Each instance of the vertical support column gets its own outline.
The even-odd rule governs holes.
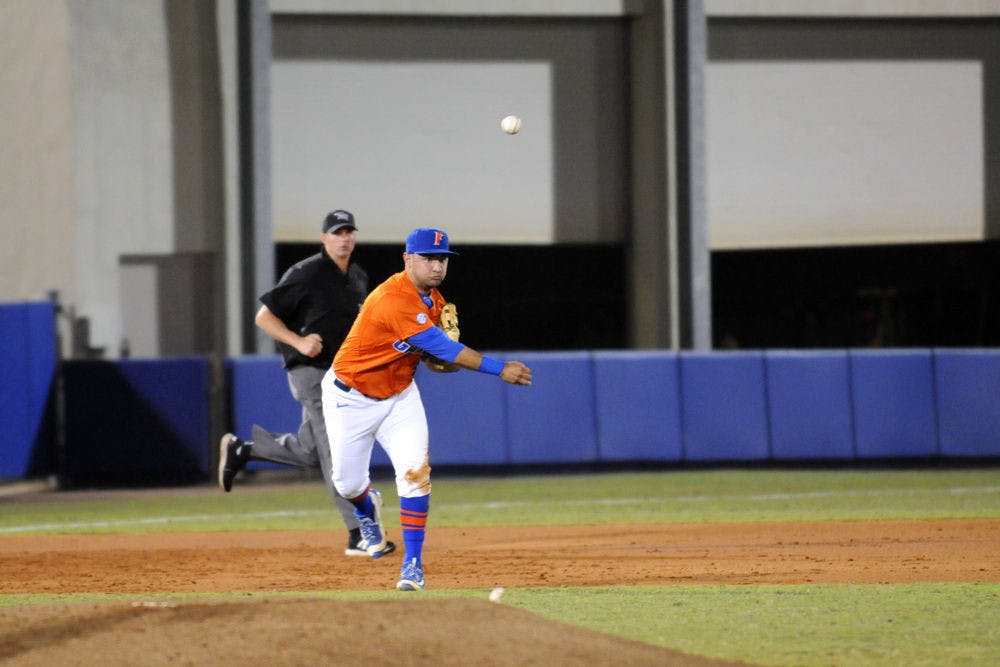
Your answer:
[[[705,212],[704,103],[705,19],[701,0],[664,0],[645,4],[645,11],[633,19],[631,64],[632,78],[632,225],[629,249],[632,347],[709,349],[711,345],[710,270]]]
[[[241,172],[240,176],[242,281],[241,297],[246,321],[242,328],[244,352],[260,352],[269,339],[254,326],[252,319],[258,295],[269,289],[274,280],[274,259],[270,181],[271,176],[270,127],[270,71],[272,55],[272,36],[269,0],[245,0],[238,3],[239,45],[240,154]]]
[[[668,128],[667,124],[668,58],[665,1],[645,3],[643,12],[635,16],[631,24],[630,81],[632,114],[631,159],[632,216],[628,245],[629,289],[631,346],[639,348],[669,348],[675,339],[671,334],[671,271],[667,189]]]
[[[679,322],[680,347],[698,350],[710,350],[712,346],[711,311],[711,271],[707,227],[705,140],[705,72],[707,45],[707,27],[702,0],[675,2],[674,36],[676,60],[676,83],[674,88],[676,103],[675,155],[676,193],[677,257],[679,269],[677,318]]]

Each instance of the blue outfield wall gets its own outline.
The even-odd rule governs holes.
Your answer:
[[[873,351],[864,350],[850,352],[851,378],[853,390],[852,402],[854,414],[856,454],[858,458],[901,457],[927,457],[939,454],[938,429],[934,391],[933,353],[928,350],[911,350]]]
[[[680,353],[680,399],[683,430],[684,461],[757,461],[770,459],[770,450],[765,385],[765,359],[762,352],[733,352],[724,354],[710,353]]]
[[[0,303],[0,407],[0,478],[21,478],[51,472],[53,454],[51,420],[52,385],[57,361],[55,330],[55,305],[51,302]]]
[[[854,442],[853,413],[849,356],[847,351],[766,351],[765,356],[766,380],[765,388],[768,412],[771,457],[776,460],[795,459],[853,459],[856,455]],[[821,406],[822,417],[817,419],[817,406]]]
[[[937,350],[934,355],[934,382],[936,397],[939,454],[943,456],[994,456],[1000,453],[1000,353],[994,350]]]
[[[678,355],[665,351],[604,351],[592,355],[595,426],[599,460],[606,462],[623,462],[639,460],[680,461],[684,458],[680,398],[680,364]]]
[[[237,399],[230,401],[229,430],[241,438],[250,439],[252,427],[255,423],[270,431],[297,429],[301,418],[301,406],[291,398],[286,375],[281,364],[280,357],[247,355],[227,359],[225,369],[228,386],[232,389],[232,396]],[[254,461],[247,465],[249,470],[254,470],[284,467],[278,464]]]
[[[430,427],[431,448],[435,462],[477,466],[504,465],[510,460],[506,395],[503,384],[494,377],[479,373],[460,372],[447,374],[432,373],[421,367],[418,373],[418,384]],[[448,429],[446,438],[442,432],[443,427]]]
[[[506,354],[508,358],[522,360],[533,372],[533,387],[508,386],[495,377],[491,379],[505,388],[508,463],[526,464],[547,463],[569,463],[598,460],[598,452],[592,355],[584,352],[525,353]],[[434,433],[448,433],[448,430],[432,430],[432,446]]]
[[[273,433],[297,433],[302,420],[302,407],[292,396],[280,355],[243,355],[226,359],[225,372],[230,393],[229,400],[229,431],[244,439],[251,439],[254,424]],[[250,461],[247,470],[278,469],[288,469],[285,465],[261,461]],[[373,464],[379,466],[391,466],[388,457],[379,447],[373,454]],[[222,434],[212,440],[214,448]]]
[[[434,374],[421,367],[416,375],[430,425],[432,466],[484,466],[662,462],[859,461],[890,458],[1000,458],[1000,349],[851,350],[700,352],[639,351],[519,352],[496,355],[524,360],[534,371],[533,387],[514,387],[479,373]],[[62,364],[64,450],[55,454],[53,382],[57,366],[53,304],[0,304],[0,479],[59,473],[67,484],[128,483],[205,480],[213,471],[219,434],[211,430],[212,365],[207,357],[108,361],[70,360]],[[226,358],[225,388],[229,409],[224,428],[248,438],[254,423],[276,432],[297,431],[302,411],[290,393],[279,355]],[[388,467],[388,457],[377,447],[372,465]],[[253,462],[252,467],[281,467]]]
[[[109,361],[99,360],[71,360],[63,363],[65,448],[59,473],[65,486],[84,486],[108,483],[129,485],[187,482],[203,479],[210,471],[209,363],[206,357]]]
[[[751,351],[706,353],[654,351],[522,352],[497,355],[524,361],[534,370],[534,384],[531,388],[509,386],[492,377],[474,373],[432,374],[421,367],[416,375],[430,424],[432,465],[503,465],[638,462],[729,462],[840,460],[928,457],[1000,457],[1000,350],[969,350],[887,350]],[[231,400],[237,433],[246,436],[253,421],[272,430],[297,429],[299,411],[287,388],[278,356],[232,358]],[[378,447],[374,465],[389,465]]]

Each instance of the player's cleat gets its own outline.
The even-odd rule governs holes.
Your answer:
[[[350,531],[347,546],[345,549],[345,556],[354,557],[366,557],[369,555],[367,551],[367,542],[362,538],[360,528],[355,528]],[[386,546],[382,551],[382,555],[394,552],[396,548],[395,542],[387,541]]]
[[[396,585],[397,590],[404,591],[408,591],[425,590],[425,585],[424,574],[422,565],[417,558],[411,558],[402,564],[400,578]]]
[[[388,542],[385,537],[385,532],[381,517],[382,499],[381,494],[375,489],[370,489],[369,493],[373,507],[373,515],[369,517],[359,517],[361,536],[365,542],[367,554],[372,558],[378,558],[388,552]]]
[[[345,556],[368,556],[366,548],[367,544],[365,540],[361,536],[360,528],[354,528],[349,531],[349,535],[347,545],[345,549]]]
[[[244,446],[243,441],[231,433],[227,433],[221,438],[219,448],[218,479],[219,486],[227,493],[231,490],[233,480],[237,473],[244,468],[249,460],[249,447]]]

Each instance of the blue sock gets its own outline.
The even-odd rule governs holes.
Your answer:
[[[400,498],[400,518],[405,550],[405,562],[415,558],[418,562],[422,562],[422,550],[425,534],[425,530],[429,509],[430,495],[412,498]]]
[[[365,518],[374,519],[374,504],[370,495],[366,492],[362,500],[358,501],[355,499],[350,501],[355,505],[354,511],[355,517],[359,519]]]

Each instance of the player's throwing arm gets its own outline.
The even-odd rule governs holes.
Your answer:
[[[513,384],[529,386],[532,384],[532,374],[530,368],[518,361],[507,361],[504,370],[500,376],[504,381]]]
[[[531,370],[521,362],[514,361],[504,362],[487,358],[466,346],[463,351],[470,352],[460,364],[461,351],[454,362],[447,362],[427,352],[423,353],[423,362],[428,369],[437,373],[452,373],[464,368],[471,370],[495,374],[507,383],[530,386],[532,382]],[[458,343],[460,336],[457,307],[454,303],[448,302],[442,308],[438,326],[452,343]]]
[[[500,379],[510,384],[528,386],[532,385],[532,372],[526,365],[518,361],[508,361],[504,362],[487,357],[468,347],[464,347],[458,355],[453,363],[458,366],[471,370],[490,373],[498,375]]]

